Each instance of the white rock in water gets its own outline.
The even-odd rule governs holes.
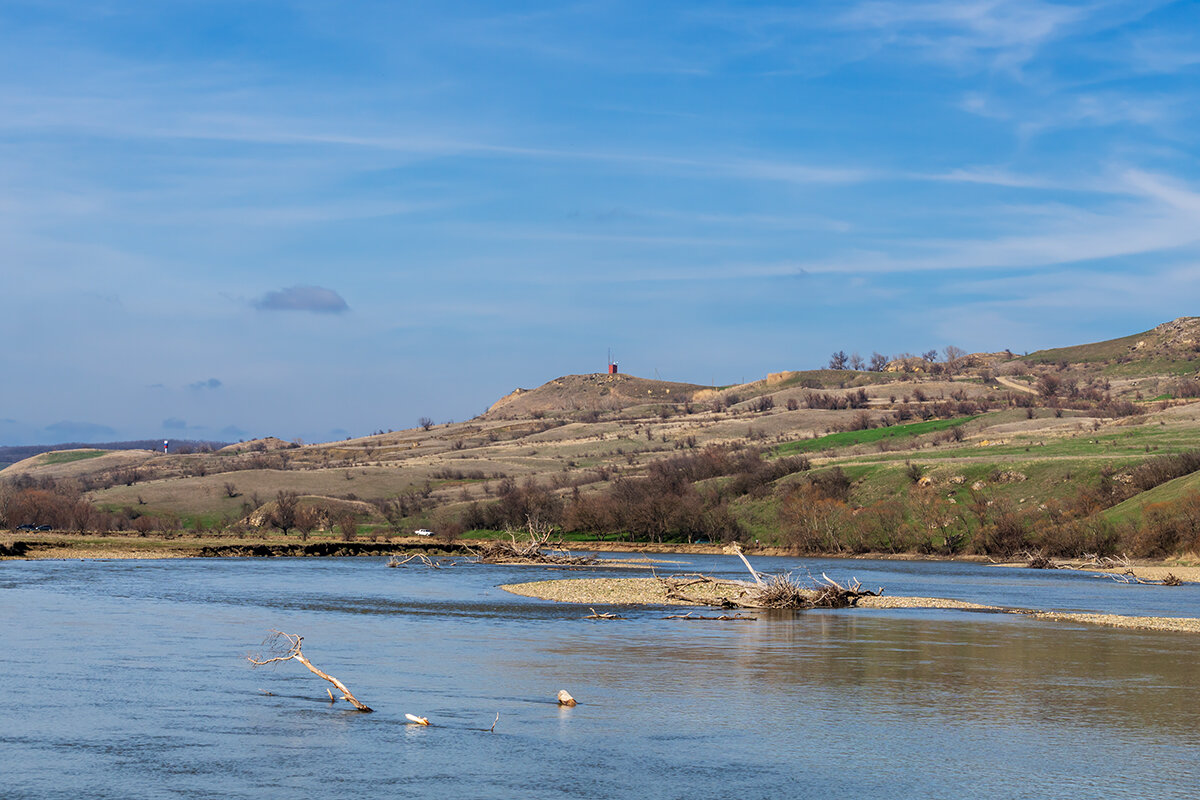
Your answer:
[[[559,705],[568,706],[576,706],[576,700],[565,690],[560,690],[557,695],[557,701]]]

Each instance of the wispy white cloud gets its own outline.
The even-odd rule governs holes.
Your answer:
[[[890,45],[918,50],[928,59],[962,65],[983,60],[997,68],[1016,69],[1029,61],[1041,46],[1065,34],[1073,25],[1086,17],[1089,11],[1088,6],[1068,6],[1035,0],[937,0],[930,2],[892,2],[888,0],[861,3],[847,10],[837,21],[843,26],[876,31]]]
[[[1104,93],[1051,93],[1004,98],[973,92],[964,96],[960,103],[961,109],[977,116],[1011,123],[1018,134],[1024,138],[1067,128],[1133,125],[1162,129],[1176,121],[1177,113],[1184,102],[1180,97],[1136,95],[1115,91]]]

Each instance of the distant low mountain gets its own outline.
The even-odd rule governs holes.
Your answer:
[[[108,450],[157,450],[162,448],[163,439],[153,439],[99,443],[81,443],[77,442],[48,445],[8,446],[0,446],[0,469],[38,454],[46,452],[83,449]],[[169,446],[171,451],[176,453],[207,449],[216,450],[226,446],[227,442],[196,440],[178,440],[172,439]]]

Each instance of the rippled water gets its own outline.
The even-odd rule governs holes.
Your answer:
[[[565,575],[534,568],[463,566],[445,570],[385,569],[381,558],[72,562],[0,562],[0,795],[5,798],[318,797],[560,798],[564,797],[715,798],[963,798],[1196,797],[1200,783],[1200,636],[1045,623],[1022,617],[942,611],[852,611],[760,614],[757,622],[669,622],[661,609],[624,609],[628,621],[588,622],[579,608],[511,596],[497,584]],[[856,576],[891,593],[958,597],[1003,605],[1169,615],[1200,616],[1200,587],[1128,587],[1086,575],[940,563],[761,560],[759,568]],[[305,635],[305,655],[344,682],[377,712],[366,716],[328,702],[323,682],[293,662],[272,670],[251,670],[242,658],[273,627]],[[669,570],[739,573],[741,564],[727,557],[689,557]],[[566,687],[582,704],[560,710],[552,699]],[[405,712],[429,716],[435,727],[408,726]]]

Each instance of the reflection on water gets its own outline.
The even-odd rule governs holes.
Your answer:
[[[432,796],[457,798],[678,797],[1191,797],[1200,781],[1195,733],[1200,717],[1200,638],[1183,634],[1116,630],[951,611],[852,611],[760,614],[755,622],[664,621],[661,609],[630,609],[625,621],[584,622],[581,609],[507,595],[496,585],[563,574],[527,568],[384,569],[379,559],[0,563],[0,672],[9,691],[0,708],[0,797],[275,797],[291,791],[314,797]],[[1127,587],[1082,576],[955,564],[765,561],[759,567],[850,574],[899,594],[954,596],[1000,604],[1195,616],[1197,588]],[[294,663],[252,672],[241,658],[273,627],[304,634],[306,656],[344,681],[378,713],[364,716],[328,703],[324,683]],[[738,574],[733,560],[707,557],[677,568]],[[582,705],[560,710],[552,700],[557,689],[568,688]],[[405,712],[429,716],[435,728],[406,725]]]

